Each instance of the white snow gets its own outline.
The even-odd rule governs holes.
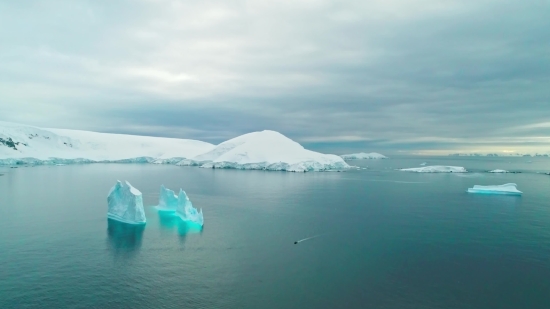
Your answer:
[[[193,165],[208,168],[226,168],[272,170],[301,172],[310,171],[341,170],[350,168],[340,156],[323,154],[305,149],[299,144],[277,132],[269,130],[245,134],[222,143],[217,146],[195,140],[141,136],[58,129],[46,129],[24,125],[0,122],[0,165],[31,164],[60,164],[105,162],[126,163],[144,163]]]
[[[424,173],[466,173],[467,171],[464,167],[454,166],[424,166],[426,167],[414,168],[398,169],[401,171],[413,172]]]
[[[367,153],[361,152],[359,153],[358,153],[342,155],[340,156],[345,160],[350,160],[369,159],[387,159],[387,157],[379,153],[371,152],[373,153]]]
[[[198,224],[202,227],[204,224],[204,219],[202,209],[199,211],[195,208],[193,206],[186,193],[181,188],[177,199],[177,203],[176,214],[184,221],[192,223]]]
[[[210,151],[187,160],[183,160],[177,165],[198,165],[204,168],[222,168],[245,169],[289,171],[297,172],[335,170],[347,169],[350,166],[340,157],[335,155],[323,154],[305,149],[298,143],[275,131],[265,130],[266,131],[248,133],[229,140],[220,144]]]
[[[137,162],[148,163],[157,160],[167,159],[176,157],[180,158],[189,158],[213,149],[215,145],[195,140],[154,137],[119,134],[115,134],[59,129],[46,129],[23,125],[4,122],[0,122],[0,164],[14,164],[18,162],[33,164],[57,164],[103,162]]]
[[[146,222],[145,214],[143,204],[142,193],[131,185],[127,180],[124,184],[119,181],[111,189],[108,196],[108,212],[107,214],[108,218],[130,224],[145,224]]]
[[[489,173],[509,173],[509,171],[500,169],[497,169],[489,171]]]
[[[497,185],[484,186],[478,185],[474,185],[474,187],[473,188],[469,188],[467,192],[471,193],[492,194],[515,195],[520,195],[523,193],[520,191],[516,189],[517,185],[514,183],[507,183],[509,184]]]

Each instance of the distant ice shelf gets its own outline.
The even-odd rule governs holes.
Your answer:
[[[467,171],[464,167],[454,166],[424,166],[426,167],[398,169],[401,171],[409,172],[426,173],[466,173]]]
[[[372,159],[385,159],[389,158],[379,153],[371,152],[373,153],[367,153],[361,152],[359,153],[341,155],[340,157],[341,157],[345,160],[353,160]]]
[[[486,186],[478,185],[474,185],[474,187],[467,190],[467,192],[472,193],[485,194],[489,194],[512,195],[522,195],[521,191],[517,190],[517,185],[514,183],[507,183],[509,184],[497,185],[492,185]]]
[[[135,188],[127,181],[124,183],[118,181],[111,189],[108,196],[108,207],[107,218],[130,224],[146,224],[146,219],[143,204],[142,194],[139,190]]]

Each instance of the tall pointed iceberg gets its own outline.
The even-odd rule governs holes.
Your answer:
[[[130,224],[146,224],[146,219],[143,204],[142,193],[131,185],[127,180],[124,184],[119,181],[111,189],[108,196],[108,211],[107,218]]]
[[[202,208],[199,212],[196,208],[194,208],[191,202],[185,192],[181,188],[178,197],[178,203],[176,213],[182,220],[198,224],[202,227],[204,223],[203,213],[202,212]]]
[[[178,204],[178,197],[175,193],[175,192],[169,189],[168,189],[163,185],[162,184],[160,188],[159,203],[157,207],[156,205],[157,210],[162,211],[176,211]]]

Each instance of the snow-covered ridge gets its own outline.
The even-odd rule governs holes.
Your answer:
[[[373,153],[367,153],[362,152],[358,153],[341,155],[340,157],[341,157],[345,160],[352,160],[371,159],[387,159],[387,157],[379,153],[371,152]]]
[[[210,151],[190,159],[181,161],[178,165],[183,165],[200,166],[204,168],[221,168],[267,170],[302,172],[309,171],[339,170],[350,168],[340,156],[324,154],[304,149],[301,145],[278,132],[266,130],[265,131],[248,133],[229,140],[220,144]]]
[[[12,123],[0,122],[0,164],[51,164],[83,163],[102,162],[131,162],[148,163],[156,160],[177,157],[189,158],[210,150],[214,145],[196,140],[154,137],[118,134],[113,134],[71,130],[55,129],[45,129]]]
[[[27,165],[86,163],[150,163],[200,166],[206,168],[222,168],[291,171],[298,172],[348,169],[349,165],[339,156],[323,154],[305,149],[298,143],[277,132],[269,130],[245,134],[222,143],[217,146],[196,140],[179,139],[103,133],[58,129],[46,129],[10,123],[0,122],[0,165],[29,164]]]

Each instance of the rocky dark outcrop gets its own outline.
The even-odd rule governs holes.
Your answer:
[[[19,142],[14,142],[11,137],[6,139],[0,138],[0,144],[2,144],[6,146],[15,150],[17,150],[16,145],[19,145]]]

